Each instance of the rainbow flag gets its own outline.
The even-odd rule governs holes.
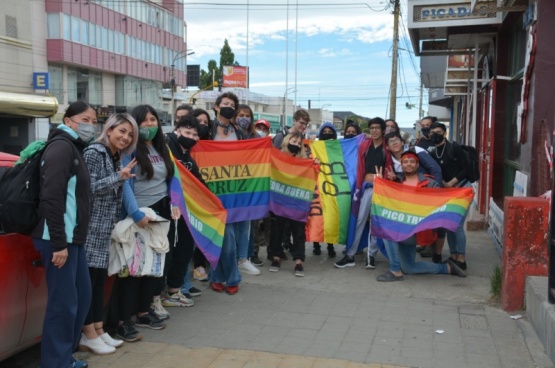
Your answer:
[[[311,144],[312,155],[320,160],[320,171],[318,177],[318,192],[312,205],[306,233],[308,241],[322,241],[337,244],[346,244],[348,235],[349,219],[351,211],[351,194],[356,182],[356,173],[358,149],[358,139],[347,139],[345,140],[338,140],[316,141]]]
[[[225,208],[221,204],[220,200],[193,175],[177,160],[171,155],[174,165],[175,173],[170,183],[170,192],[171,202],[178,206],[197,245],[201,250],[213,268],[217,265],[221,252],[227,215]]]
[[[275,214],[284,217],[303,222],[307,221],[307,217],[309,212],[314,193],[318,169],[313,160],[297,158],[282,152],[272,146],[271,155],[271,169],[269,210]]]
[[[377,178],[374,183],[371,212],[371,231],[376,237],[394,241],[402,241],[422,230],[444,228],[451,231],[455,231],[461,222],[473,198],[474,193],[472,188],[418,188]]]
[[[270,196],[269,192],[271,165],[270,160],[272,144],[270,137],[236,141],[199,141],[190,152],[197,163],[201,174],[210,189],[220,200],[228,214],[227,222],[232,223],[263,218],[267,216]]]

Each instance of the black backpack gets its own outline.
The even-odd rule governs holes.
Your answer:
[[[471,183],[477,182],[480,178],[480,165],[478,153],[474,147],[466,145],[462,145],[452,141],[452,145],[457,145],[461,148],[465,155],[467,168],[467,175],[466,179]],[[452,151],[450,156],[454,157]]]
[[[59,140],[66,140],[69,144],[73,145],[69,140],[60,137],[48,141],[45,146],[23,162],[15,166],[4,171],[0,177],[0,225],[3,230],[8,233],[18,233],[29,236],[41,218],[41,214],[39,209],[40,179],[40,168],[43,154],[48,146],[54,141]]]

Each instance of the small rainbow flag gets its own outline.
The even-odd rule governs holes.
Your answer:
[[[463,218],[473,198],[474,193],[472,188],[418,188],[377,178],[374,183],[371,212],[371,233],[379,238],[395,241],[402,241],[422,230],[442,228],[452,231],[456,230]]]
[[[276,215],[302,222],[306,221],[314,194],[314,190],[318,171],[318,165],[314,165],[314,160],[297,158],[282,152],[272,146],[271,155],[271,167],[270,196],[269,209]]]
[[[174,165],[175,173],[170,183],[170,192],[171,202],[178,206],[197,245],[201,250],[213,268],[217,266],[221,251],[227,215],[225,208],[221,204],[220,200],[193,175],[177,160],[171,155]]]
[[[198,141],[191,151],[192,156],[198,164],[201,175],[211,191],[219,198],[228,213],[227,222],[231,223],[262,218],[268,214],[270,175],[271,138],[267,137],[255,139],[235,141]]]
[[[318,177],[318,188],[310,215],[306,232],[308,241],[323,241],[336,244],[346,244],[348,234],[349,218],[351,211],[351,194],[356,182],[356,172],[358,148],[358,141],[354,138],[344,140],[335,140],[317,141],[311,144],[312,153],[320,162],[320,171]]]

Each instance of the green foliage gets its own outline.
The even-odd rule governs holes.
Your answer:
[[[228,43],[228,39],[224,39],[224,44],[220,52],[220,56],[219,65],[217,64],[216,60],[212,59],[208,62],[207,70],[201,69],[200,84],[199,88],[204,89],[209,88],[212,84],[213,79],[216,83],[221,83],[222,75],[222,66],[240,65],[235,59],[234,53],[232,51]]]
[[[493,299],[497,299],[500,297],[501,293],[502,276],[501,272],[501,268],[498,266],[496,266],[493,271],[492,275],[490,277],[490,294],[492,298]]]

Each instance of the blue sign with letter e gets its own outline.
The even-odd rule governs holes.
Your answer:
[[[49,73],[45,72],[34,72],[33,75],[33,88],[36,90],[49,90]]]

